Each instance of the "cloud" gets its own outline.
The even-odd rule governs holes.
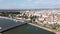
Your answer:
[[[60,0],[7,0],[9,1],[5,0],[0,0],[0,2],[3,2],[1,3],[0,4],[0,8],[8,8],[6,9],[11,8],[18,8],[16,9],[21,8],[49,8],[47,7],[51,8],[56,7],[60,7]],[[20,1],[21,1],[21,2],[20,3]]]
[[[30,2],[33,0],[26,0]]]
[[[3,2],[5,0],[0,0],[0,2]]]
[[[20,6],[18,7],[23,8],[41,8],[39,7],[43,8],[41,7],[47,8],[47,7],[51,8],[55,7],[59,7],[60,2],[56,0],[56,1],[49,0],[51,1],[49,1],[45,0],[47,1],[41,0],[33,0],[35,1],[31,0],[27,0],[29,1],[24,3],[19,4]],[[56,6],[57,5],[59,6]]]
[[[60,4],[60,1],[59,0],[57,1],[58,0],[55,1],[50,0],[52,1],[46,1],[42,0],[38,1],[39,0],[33,2],[34,6],[35,5],[41,6],[39,5],[43,5],[46,6],[44,5],[49,6]]]

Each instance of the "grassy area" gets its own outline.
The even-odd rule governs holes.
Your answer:
[[[60,29],[60,25],[58,24],[51,24],[50,25],[46,25],[42,26],[52,30],[56,31],[60,31],[59,27]]]
[[[55,31],[59,31],[60,33],[60,25],[56,23],[54,24],[45,24],[42,26],[41,24],[37,24],[37,25],[50,29]]]

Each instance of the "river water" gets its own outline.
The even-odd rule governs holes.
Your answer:
[[[25,25],[23,25],[15,28],[7,31],[2,34],[55,34],[55,33],[42,29],[28,24]]]
[[[42,29],[28,24],[24,24],[26,25],[22,25],[14,28],[7,31],[3,32],[3,34],[55,34],[55,33]],[[0,27],[4,28],[3,29],[10,26],[17,24],[20,24],[13,21],[5,19],[0,18]]]

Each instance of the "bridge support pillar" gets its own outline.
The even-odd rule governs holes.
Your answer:
[[[2,33],[0,33],[0,34],[4,34]]]

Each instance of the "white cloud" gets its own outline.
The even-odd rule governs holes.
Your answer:
[[[0,0],[0,2],[3,2],[5,0]]]
[[[46,2],[42,0],[38,1],[39,0],[35,1],[34,0],[33,5],[38,6],[44,5],[45,6],[51,6],[55,5],[60,4],[59,0],[58,2],[54,1],[52,1]]]
[[[5,3],[5,6],[4,4],[2,5],[1,3],[0,8],[8,8],[6,9],[11,8],[35,8],[39,7],[37,8],[41,7],[45,8],[43,7],[53,7],[58,4],[59,5],[60,5],[60,1],[56,0],[57,1],[49,1],[45,0],[47,1],[43,0],[28,0],[22,3],[18,3],[16,2],[15,4],[15,2],[8,4],[10,3]],[[4,0],[0,0],[0,2],[6,1]]]
[[[30,2],[33,0],[26,0]]]

